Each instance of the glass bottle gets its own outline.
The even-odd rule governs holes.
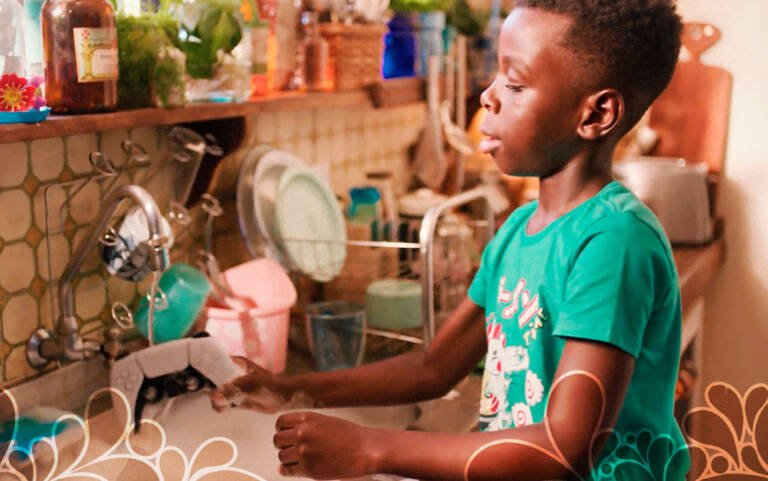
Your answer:
[[[5,25],[0,30],[0,75],[7,74],[15,74],[21,77],[26,75],[25,69],[24,52],[24,37],[22,23],[22,11],[21,4],[16,0],[0,0],[0,17]]]
[[[321,35],[318,22],[318,12],[306,11],[302,13],[301,20],[304,31],[303,47],[304,53],[304,82],[307,90],[314,91],[328,89],[327,73],[329,58],[329,47],[328,43]]]
[[[23,0],[23,13],[25,44],[27,71],[27,75],[31,78],[44,75],[44,66],[40,17],[43,0]]]
[[[45,65],[46,99],[53,113],[64,114],[112,111],[117,107],[118,54],[114,12],[109,0],[45,0],[41,13]]]

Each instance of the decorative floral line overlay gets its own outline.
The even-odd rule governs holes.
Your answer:
[[[52,481],[80,479],[96,480],[201,481],[265,481],[264,477],[233,466],[239,453],[236,444],[226,437],[214,437],[205,441],[189,457],[177,446],[168,445],[164,428],[153,420],[143,419],[140,434],[134,435],[128,401],[120,391],[108,387],[94,392],[87,403],[83,418],[70,414],[61,416],[52,424],[51,433],[58,433],[63,424],[68,424],[69,443],[62,441],[63,436],[41,437],[31,452],[17,440],[17,423],[13,423],[13,432],[8,443],[0,444],[0,481]],[[619,434],[611,431],[596,431],[592,438],[593,445],[602,436],[609,436],[598,460],[590,459],[592,479],[625,479],[649,481],[678,481],[686,470],[688,481],[747,481],[768,480],[768,384],[756,384],[742,394],[730,384],[715,381],[705,389],[705,406],[692,408],[683,419],[682,427],[688,443],[676,446],[671,438],[646,431]],[[551,449],[518,440],[500,440],[478,449],[466,464],[465,479],[469,480],[472,463],[486,450],[507,444],[527,446],[537,455],[547,456],[567,468],[574,477],[583,480],[557,445],[557,433],[552,431],[544,416]],[[552,388],[553,393],[563,382],[585,379],[595,384],[594,396],[605,404],[605,392],[598,379],[586,371],[572,371],[558,378]],[[0,389],[0,418],[19,420],[18,406],[10,392]],[[124,422],[99,422],[93,404],[109,395],[118,414],[110,417]],[[594,426],[601,426],[603,414],[602,410]]]
[[[558,447],[558,437],[553,431],[546,412],[543,420],[550,448],[519,439],[498,440],[487,444],[475,451],[465,465],[464,478],[469,481],[473,465],[481,455],[491,449],[511,445],[529,448],[531,457],[545,456],[566,468],[575,479],[608,480],[668,481],[747,481],[768,480],[768,385],[762,383],[752,386],[743,395],[730,384],[719,382],[711,383],[705,391],[706,406],[693,408],[683,417],[682,428],[687,443],[676,443],[669,435],[653,433],[647,430],[620,434],[613,430],[599,430],[603,420],[605,405],[605,391],[598,378],[586,371],[571,371],[558,378],[552,386],[552,393],[564,382],[586,379],[594,384],[602,404],[591,439],[588,478],[579,473]],[[606,441],[598,452],[599,441]]]
[[[168,445],[164,428],[154,420],[142,419],[140,433],[135,435],[129,404],[124,394],[114,388],[104,388],[92,393],[86,405],[83,418],[72,414],[61,415],[52,425],[51,434],[60,432],[62,424],[69,424],[67,432],[70,443],[61,442],[64,435],[38,438],[33,450],[17,442],[18,421],[13,423],[13,432],[9,442],[0,446],[0,481],[9,481],[110,480],[175,481],[266,481],[263,477],[233,466],[239,451],[233,441],[224,437],[214,437],[204,441],[189,458],[179,447]],[[18,405],[10,392],[0,389],[0,417],[19,421]],[[112,397],[113,411],[106,422],[95,414],[94,404],[106,396]]]

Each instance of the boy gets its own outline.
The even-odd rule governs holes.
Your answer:
[[[501,28],[498,51],[499,72],[481,99],[487,113],[481,150],[492,154],[503,173],[540,177],[540,200],[516,209],[484,251],[480,269],[465,298],[427,349],[350,370],[277,377],[257,368],[221,390],[225,398],[234,388],[254,394],[264,389],[287,399],[300,392],[327,406],[421,401],[443,395],[486,355],[486,368],[480,414],[481,432],[454,434],[371,429],[312,412],[292,412],[278,417],[274,439],[284,475],[329,479],[353,477],[379,472],[432,480],[535,480],[590,477],[614,479],[682,479],[689,462],[680,432],[673,417],[673,392],[677,374],[681,321],[678,281],[670,247],[656,219],[629,191],[611,179],[611,157],[617,141],[633,126],[668,83],[677,60],[681,25],[672,0],[520,0]],[[639,445],[652,439],[666,442],[662,455],[623,463],[616,453],[645,450]]]

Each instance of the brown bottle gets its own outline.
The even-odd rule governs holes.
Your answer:
[[[62,114],[113,111],[117,105],[118,55],[114,11],[108,0],[45,0],[41,13],[45,68],[46,101],[53,113]]]

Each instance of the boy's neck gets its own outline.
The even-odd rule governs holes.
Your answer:
[[[541,230],[558,218],[594,196],[604,187],[613,180],[612,175],[610,157],[597,160],[588,156],[574,159],[558,172],[549,176],[540,178],[538,204],[536,211],[529,222],[527,231],[532,234]]]

